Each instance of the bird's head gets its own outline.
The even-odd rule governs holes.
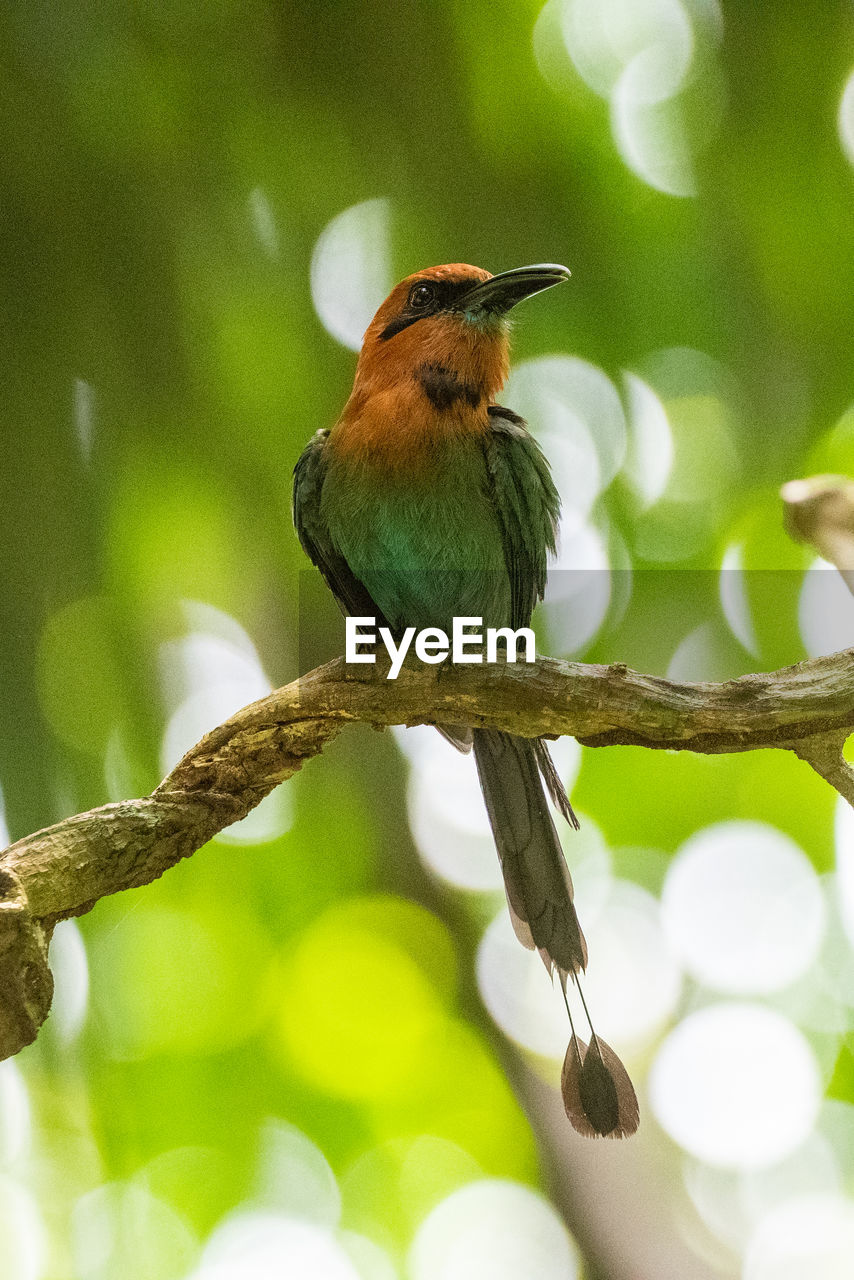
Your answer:
[[[399,282],[379,309],[365,334],[355,385],[365,393],[388,390],[419,378],[436,409],[491,402],[506,379],[509,364],[508,319],[511,309],[523,299],[569,278],[567,268],[552,264],[537,264],[493,275],[480,268],[464,264],[449,264],[418,271]]]

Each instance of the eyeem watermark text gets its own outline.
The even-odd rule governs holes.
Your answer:
[[[524,662],[533,663],[536,657],[534,631],[530,628],[486,628],[484,635],[483,618],[462,616],[453,618],[451,638],[443,629],[430,627],[418,630],[414,627],[406,628],[398,641],[387,627],[376,627],[375,617],[346,617],[345,622],[345,659],[347,663],[376,663],[376,652],[370,649],[377,644],[377,634],[391,659],[387,679],[396,679],[411,646],[420,662],[436,665],[450,657],[453,664],[495,663],[499,661],[499,645],[503,661],[516,663],[520,647],[524,647]]]

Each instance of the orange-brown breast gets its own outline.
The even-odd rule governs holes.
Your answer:
[[[352,397],[342,417],[330,434],[328,447],[337,459],[361,463],[378,470],[399,473],[427,472],[444,464],[446,446],[457,440],[485,435],[490,428],[486,400],[476,408],[464,404],[438,414],[414,378],[409,387],[380,389],[368,397]]]

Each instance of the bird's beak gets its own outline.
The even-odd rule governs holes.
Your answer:
[[[565,266],[554,264],[537,264],[502,272],[475,286],[457,300],[456,305],[471,317],[491,315],[498,316],[505,314],[520,301],[570,278],[570,272]]]

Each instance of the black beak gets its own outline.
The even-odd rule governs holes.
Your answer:
[[[477,285],[456,300],[455,307],[462,309],[469,315],[502,315],[524,299],[570,278],[570,272],[566,267],[555,264],[536,264],[503,272]]]

